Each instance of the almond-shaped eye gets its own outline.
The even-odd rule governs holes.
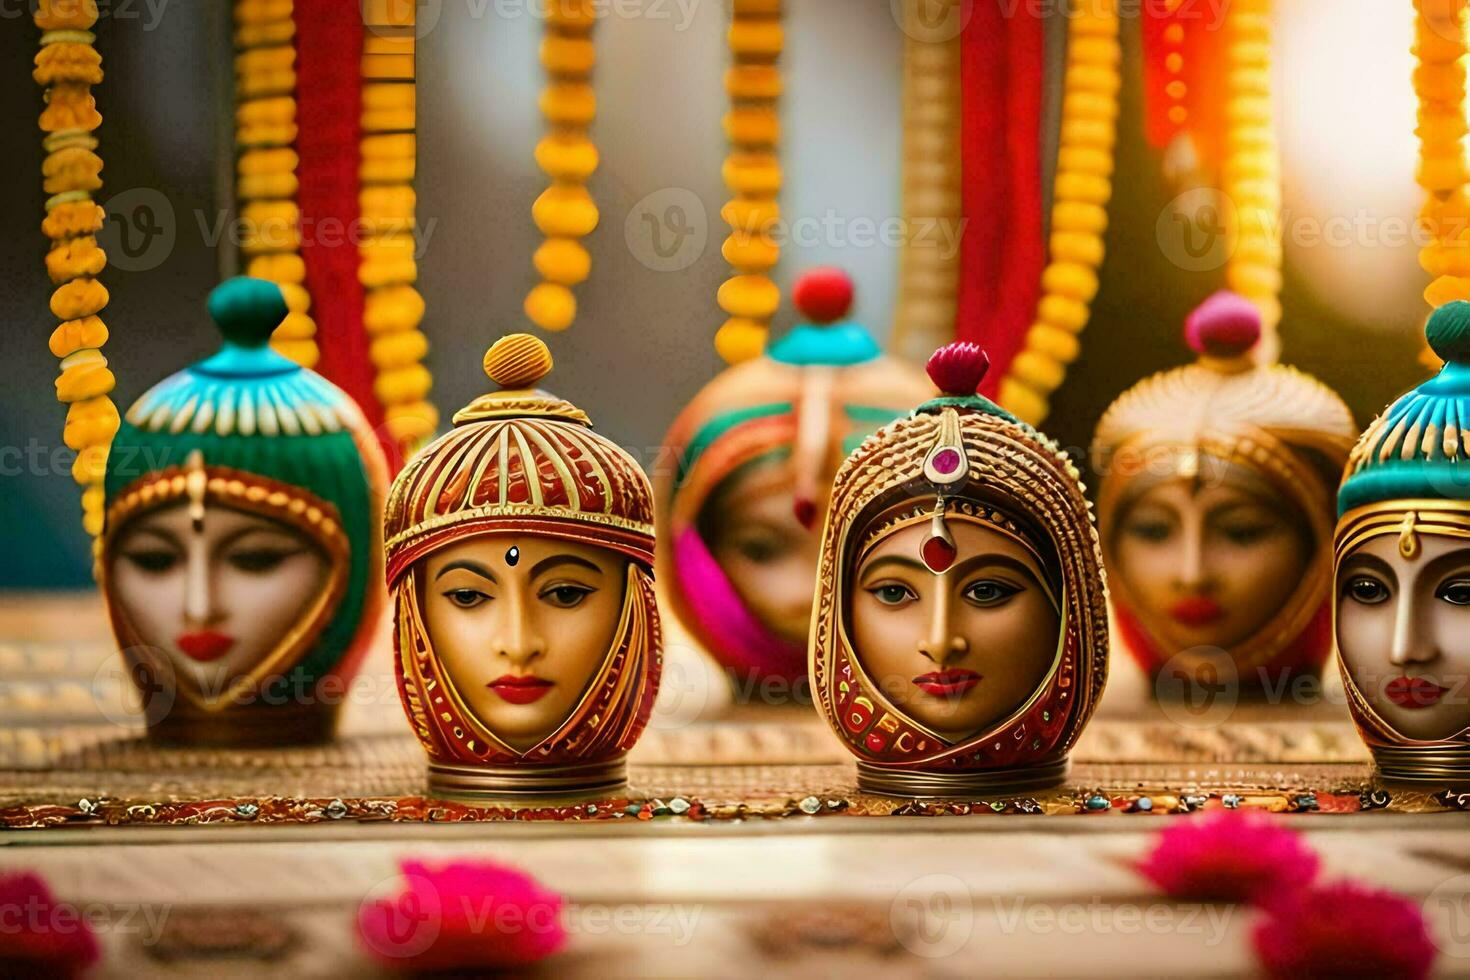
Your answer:
[[[226,559],[234,569],[251,574],[264,574],[273,571],[291,557],[300,553],[302,549],[290,548],[255,547],[236,550],[229,553]]]
[[[1343,592],[1345,596],[1361,604],[1370,605],[1379,604],[1388,600],[1390,592],[1387,586],[1377,578],[1367,575],[1358,575],[1348,580],[1344,587]]]
[[[149,574],[162,574],[169,571],[178,565],[181,559],[181,555],[175,551],[163,548],[146,548],[124,552],[124,557],[139,570]]]
[[[579,584],[561,583],[545,589],[538,596],[544,602],[558,608],[573,608],[581,604],[587,596],[593,593],[596,589]]]
[[[993,579],[982,579],[968,585],[962,594],[966,601],[981,607],[994,607],[1002,604],[1024,589],[1011,583]]]
[[[489,595],[474,589],[464,588],[448,590],[442,594],[454,605],[464,609],[474,608],[491,599]]]
[[[1470,578],[1458,578],[1445,581],[1438,588],[1436,592],[1436,598],[1451,604],[1459,606],[1470,606]]]
[[[891,607],[898,607],[917,600],[915,593],[907,586],[897,583],[883,583],[866,590],[871,594],[882,604]]]

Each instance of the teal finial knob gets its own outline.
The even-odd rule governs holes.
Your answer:
[[[276,327],[285,319],[289,312],[283,292],[277,284],[263,279],[241,276],[229,279],[217,286],[210,294],[207,305],[208,311],[226,341],[239,347],[258,348],[266,345]]]
[[[1425,332],[1430,347],[1442,361],[1470,365],[1470,302],[1458,300],[1448,303],[1433,312],[1426,325]]]

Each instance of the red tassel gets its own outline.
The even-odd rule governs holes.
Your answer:
[[[383,423],[383,409],[374,392],[375,371],[369,356],[369,341],[363,325],[364,290],[358,278],[360,231],[359,177],[361,145],[363,26],[360,5],[339,0],[295,0],[293,15],[296,25],[299,206],[302,224],[302,248],[320,355],[316,370],[354,398],[382,443],[390,461],[400,456]]]

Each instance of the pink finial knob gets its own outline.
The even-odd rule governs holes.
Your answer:
[[[975,395],[990,365],[988,354],[979,344],[967,341],[956,341],[936,350],[927,361],[926,370],[931,380],[944,396],[967,397]]]
[[[1219,359],[1236,358],[1248,352],[1259,340],[1262,328],[1261,316],[1257,307],[1247,299],[1231,291],[1221,290],[1208,298],[1187,317],[1185,323],[1185,337],[1191,348],[1200,354]]]
[[[853,299],[853,287],[851,279],[843,270],[833,267],[818,267],[810,270],[800,276],[793,285],[792,296],[794,304],[803,317],[812,323],[820,325],[836,322],[847,315]]]

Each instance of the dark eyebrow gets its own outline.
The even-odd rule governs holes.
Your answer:
[[[1372,554],[1358,553],[1347,557],[1341,564],[1338,578],[1341,579],[1343,574],[1358,570],[1372,570],[1389,579],[1396,585],[1397,577],[1393,569],[1387,562]]]
[[[1011,570],[1033,583],[1037,582],[1035,572],[1023,562],[1009,556],[995,553],[988,553],[975,556],[959,564],[955,571],[956,577],[963,579],[977,569],[996,567]]]
[[[143,534],[160,538],[170,546],[181,551],[183,547],[177,536],[165,528],[154,526],[145,523],[127,530],[129,534]]]
[[[929,568],[920,560],[902,555],[891,554],[877,558],[870,563],[860,568],[858,575],[859,579],[864,578],[876,568],[880,568],[889,565],[895,565],[905,568],[929,574]]]
[[[491,570],[480,563],[468,560],[460,560],[449,563],[440,570],[435,577],[436,581],[451,571],[461,569],[474,573],[498,585],[498,580]]]
[[[564,564],[577,566],[601,575],[603,570],[588,560],[568,554],[550,556],[542,560],[533,566],[530,571],[530,576],[533,580],[550,569]]]

